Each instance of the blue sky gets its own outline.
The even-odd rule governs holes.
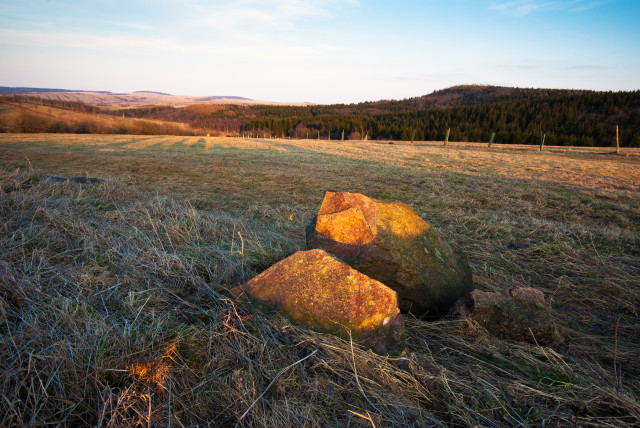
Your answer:
[[[608,90],[640,90],[640,0],[392,0],[239,0],[235,1],[199,0],[0,0],[0,86],[23,86],[115,91],[151,90],[183,95],[234,95],[264,100],[330,103],[413,97],[458,84],[487,84],[508,86]]]

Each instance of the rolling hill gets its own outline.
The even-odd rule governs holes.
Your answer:
[[[0,132],[35,133],[45,133],[113,134],[164,135],[193,135],[193,132],[188,125],[163,121],[144,119],[129,118],[98,113],[88,105],[86,111],[79,109],[66,108],[26,101],[10,101],[5,99],[0,101]]]
[[[115,93],[107,91],[80,91],[61,89],[31,88],[20,87],[16,88],[8,87],[0,87],[0,94],[20,94],[34,96],[41,98],[61,101],[80,102],[91,105],[107,107],[139,107],[155,105],[168,105],[176,107],[181,107],[197,103],[222,104],[267,105],[292,105],[299,106],[308,105],[305,103],[294,103],[263,101],[235,96],[189,96],[173,95],[160,92],[148,91],[137,91],[129,93]]]

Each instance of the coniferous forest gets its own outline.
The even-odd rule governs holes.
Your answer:
[[[621,146],[640,147],[640,91],[626,92],[608,92],[545,90],[522,90],[507,88],[477,87],[457,87],[427,96],[400,101],[309,107],[252,107],[256,118],[243,125],[242,131],[300,138],[325,138],[340,139],[344,130],[345,138],[358,139],[362,138],[400,140],[443,140],[449,127],[451,141],[466,141],[487,142],[495,131],[495,142],[510,144],[538,144],[541,132],[546,135],[546,145],[609,146],[615,143],[616,124],[619,128]]]

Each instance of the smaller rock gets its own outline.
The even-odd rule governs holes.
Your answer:
[[[543,293],[535,288],[509,288],[499,292],[487,292],[475,290],[459,300],[451,310],[450,316],[474,320],[492,334],[499,338],[547,345],[557,342],[561,339],[557,328],[552,319],[550,307],[545,301]]]
[[[405,346],[405,339],[403,318],[400,314],[396,292],[381,283],[366,276],[319,249],[307,251],[300,251],[274,265],[243,285],[230,290],[238,297],[245,296],[254,304],[268,310],[276,310],[285,314],[294,322],[320,332],[333,333],[348,339],[350,331],[352,338],[379,353],[394,356],[400,355]]]

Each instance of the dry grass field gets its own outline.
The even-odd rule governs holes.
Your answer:
[[[425,142],[409,143],[142,136],[0,134],[0,425],[284,426],[632,426],[640,422],[640,149],[624,149],[618,156],[609,149],[538,147]],[[317,211],[326,190],[360,192],[380,200],[405,202],[467,253],[476,288],[494,292],[513,285],[540,288],[550,302],[565,340],[551,348],[499,340],[477,326],[449,320],[427,322],[406,315],[408,346],[405,362],[385,358],[335,337],[308,331],[279,316],[269,317],[231,298],[226,291],[304,246],[304,228]],[[45,175],[98,177],[109,180],[101,184],[53,183]]]
[[[170,133],[174,135],[188,134],[191,130],[185,124],[142,119],[128,118],[101,114],[82,112],[31,103],[11,102],[1,100],[0,105],[0,132],[20,132],[20,126],[26,132],[32,132],[36,133],[45,132],[93,133],[98,134],[111,133],[124,134],[128,133],[147,134],[155,134]]]

